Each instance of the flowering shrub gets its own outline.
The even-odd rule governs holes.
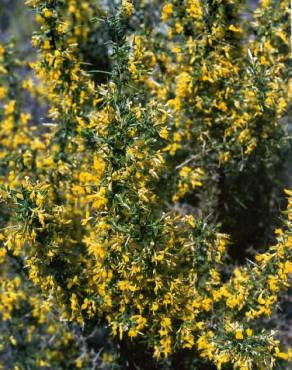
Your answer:
[[[17,61],[9,44],[0,48],[0,73],[1,197],[2,201],[0,261],[1,265],[0,308],[3,329],[0,338],[0,351],[4,369],[48,368],[197,369],[268,369],[286,367],[291,354],[267,323],[281,300],[281,295],[289,286],[288,274],[292,271],[291,252],[292,191],[285,189],[289,204],[281,224],[270,238],[271,244],[238,267],[227,259],[230,245],[245,257],[245,248],[252,246],[250,240],[244,242],[242,215],[249,216],[256,196],[260,194],[259,204],[266,209],[275,195],[274,176],[288,138],[282,123],[287,107],[288,1],[263,1],[247,21],[243,1],[147,1],[134,3],[128,0],[112,4],[95,1],[27,0],[26,4],[34,10],[39,28],[31,40],[39,55],[31,65],[35,75],[33,79],[23,78],[20,70],[26,63]],[[48,106],[47,123],[33,125],[31,115],[26,111],[25,102],[28,95]],[[257,227],[263,239],[269,226],[260,211],[247,236],[252,237]]]

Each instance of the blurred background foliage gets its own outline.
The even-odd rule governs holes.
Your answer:
[[[24,1],[20,0],[0,0],[0,41],[6,41],[11,38],[15,40],[17,50],[21,53],[27,56],[31,55],[32,57],[33,52],[31,44],[31,36],[35,28],[35,24],[34,17],[31,11],[25,6]]]

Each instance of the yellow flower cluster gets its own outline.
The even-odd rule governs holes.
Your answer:
[[[116,355],[105,352],[100,357],[91,341],[97,326],[109,328],[120,350],[120,362],[124,348],[151,350],[151,361],[169,364],[176,355],[191,350],[193,368],[202,361],[221,369],[227,366],[242,370],[273,367],[277,361],[290,359],[272,332],[260,321],[263,316],[271,317],[283,291],[289,287],[289,275],[292,271],[291,253],[292,191],[286,190],[289,201],[283,228],[276,230],[277,244],[239,268],[228,265],[225,259],[232,236],[213,224],[221,219],[223,203],[210,206],[213,196],[222,196],[215,184],[227,182],[234,189],[236,175],[251,165],[261,162],[262,153],[277,151],[272,145],[282,132],[279,123],[287,104],[284,89],[286,37],[281,12],[287,8],[282,3],[273,16],[278,32],[268,37],[265,20],[271,9],[267,1],[253,15],[254,27],[258,27],[258,37],[246,43],[243,36],[247,29],[240,19],[241,2],[215,0],[204,7],[202,1],[166,2],[156,22],[141,20],[143,12],[147,12],[147,2],[133,6],[131,1],[121,1],[118,10],[109,9],[102,3],[77,0],[61,1],[30,0],[26,2],[35,10],[41,28],[33,37],[33,44],[40,52],[32,67],[39,81],[38,87],[30,80],[12,82],[8,51],[0,46],[0,119],[1,199],[5,209],[1,215],[0,264],[5,266],[0,287],[0,314],[3,321],[11,322],[24,313],[26,322],[18,325],[17,334],[7,331],[6,338],[10,347],[17,347],[23,329],[30,347],[40,340],[42,350],[34,359],[34,368],[111,368]],[[35,96],[41,94],[40,100],[48,104],[48,121],[43,127],[31,125],[32,117],[20,106],[23,89]],[[107,39],[106,56],[110,61],[105,70],[98,69],[103,61],[91,47],[96,41],[92,35]],[[215,219],[207,218],[211,207]],[[18,263],[21,274],[13,270]],[[63,347],[67,355],[62,359]]]
[[[123,0],[122,3],[122,10],[124,14],[128,17],[132,15],[134,8],[132,1],[128,0]]]

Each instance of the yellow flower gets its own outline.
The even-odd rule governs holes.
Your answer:
[[[176,89],[176,93],[177,97],[182,98],[184,98],[188,96],[191,90],[192,83],[192,79],[190,75],[186,72],[182,72],[177,78]]]
[[[161,129],[159,133],[160,137],[166,140],[167,139],[168,139],[169,134],[167,128],[165,127]]]
[[[134,7],[132,1],[128,0],[122,0],[122,10],[124,14],[128,17],[130,17],[132,14],[134,10]]]
[[[243,32],[242,28],[234,26],[235,25],[230,25],[228,29],[231,31],[235,32],[236,33],[241,33]]]
[[[270,4],[270,1],[272,0],[261,0],[261,3],[263,8],[267,8]]]
[[[176,22],[175,25],[175,29],[178,34],[181,34],[184,28],[183,29],[183,25],[179,22]]]
[[[101,210],[101,209],[105,208],[106,205],[108,201],[106,197],[106,188],[102,186],[98,192],[98,193],[89,196],[86,198],[90,201],[93,201],[92,206],[95,209]]]
[[[186,219],[185,217],[187,223],[194,228],[196,226],[196,222],[194,217],[192,215],[188,215],[187,217],[186,215]]]
[[[289,357],[287,353],[283,352],[280,351],[278,347],[276,347],[275,352],[275,356],[279,358],[284,360],[288,360]]]
[[[179,173],[180,177],[184,177],[183,178],[188,176],[192,171],[192,169],[190,167],[186,166],[182,167],[182,168]]]
[[[6,96],[7,90],[4,86],[0,86],[0,100],[1,100]]]
[[[50,40],[46,39],[43,44],[43,48],[44,50],[48,50],[51,49],[51,45]]]
[[[253,335],[253,330],[249,328],[247,328],[246,331],[247,336],[249,337]]]
[[[76,368],[81,369],[83,367],[83,363],[82,358],[79,357],[79,358],[75,360],[75,362]]]
[[[9,103],[6,104],[4,108],[5,108],[5,115],[7,115],[7,116],[12,114],[12,112],[13,114],[16,106],[16,101],[14,100],[10,100]]]
[[[226,363],[230,361],[230,356],[227,352],[223,351],[224,352],[220,352],[218,356],[215,358],[217,367],[220,370],[221,370],[222,366],[222,364]]]
[[[130,328],[129,333],[128,331],[128,335],[130,338],[135,337],[138,335],[138,331],[137,328],[132,328],[134,327]]]
[[[203,13],[200,2],[200,0],[189,0],[188,3],[188,12],[192,18],[197,19],[202,17]]]
[[[122,280],[118,282],[117,286],[119,290],[124,291],[128,290],[133,292],[137,290],[136,289],[135,285],[131,284],[131,282],[127,280]]]
[[[163,317],[165,318],[162,318],[161,322],[161,326],[170,330],[171,328],[171,319],[167,317]]]
[[[162,353],[163,353],[165,358],[168,357],[172,350],[171,348],[172,343],[171,338],[172,337],[166,336],[160,340],[160,342],[162,349]]]
[[[0,61],[3,57],[5,52],[5,47],[4,49],[3,45],[0,44]]]
[[[284,265],[284,272],[285,274],[289,274],[292,273],[292,262],[288,261],[286,261]]]
[[[53,12],[47,8],[44,8],[42,11],[43,14],[45,18],[51,18],[53,16]]]
[[[161,17],[164,22],[168,20],[172,14],[173,12],[173,5],[170,3],[168,3],[163,6],[162,13]]]
[[[15,346],[16,346],[17,342],[14,336],[10,336],[9,339],[12,345]]]
[[[235,338],[238,340],[242,340],[244,338],[243,335],[243,331],[241,330],[236,330],[235,334]]]
[[[219,158],[220,162],[224,163],[229,161],[230,157],[230,152],[226,151],[228,152],[222,152],[219,154]]]
[[[240,133],[237,139],[239,143],[242,143],[246,141],[250,138],[250,130],[247,128],[242,131]]]

